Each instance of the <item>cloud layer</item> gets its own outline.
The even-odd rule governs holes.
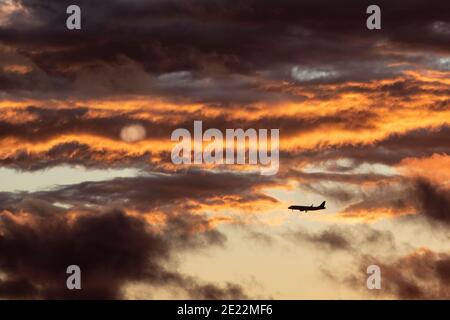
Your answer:
[[[133,169],[140,172],[135,176],[70,184],[64,183],[34,192],[16,191],[0,192],[0,296],[8,298],[126,298],[129,285],[144,284],[156,291],[177,288],[188,298],[250,298],[239,277],[207,281],[184,272],[180,255],[226,247],[233,232],[223,230],[224,225],[242,226],[250,239],[258,240],[276,251],[279,245],[296,245],[302,250],[314,250],[312,261],[323,253],[350,257],[354,264],[337,266],[346,276],[334,280],[347,288],[358,289],[363,264],[377,262],[382,266],[387,286],[382,295],[399,298],[448,298],[448,248],[431,236],[418,243],[419,233],[447,235],[450,218],[448,169],[450,162],[450,26],[448,1],[377,1],[382,10],[382,30],[368,31],[366,25],[368,1],[295,1],[243,0],[237,5],[232,0],[142,1],[111,0],[106,7],[101,1],[77,1],[82,10],[82,31],[68,31],[65,24],[68,0],[6,0],[0,4],[0,167],[28,173],[36,179],[42,170],[70,165],[80,170]],[[175,166],[171,160],[171,133],[179,127],[192,131],[194,120],[201,120],[205,129],[280,129],[280,168],[276,176],[254,175],[254,167],[241,165]],[[327,215],[288,217],[286,209],[291,203],[306,203],[327,200]],[[85,286],[82,292],[65,290],[65,268],[71,264],[81,264]],[[282,290],[271,283],[268,296]],[[0,186],[8,186],[8,179],[0,179]],[[333,290],[323,283],[323,292]],[[387,258],[382,250],[393,253]]]

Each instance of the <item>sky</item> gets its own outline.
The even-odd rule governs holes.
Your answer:
[[[208,0],[134,0],[130,1],[0,0],[0,299],[446,299],[450,299],[450,6],[445,0],[376,1],[381,10],[381,30],[366,29],[368,1]],[[198,119],[206,129],[279,129],[279,168],[275,175],[260,175],[258,165],[226,164],[174,164],[170,155],[177,142],[170,140],[173,131],[182,127],[192,132]],[[76,3],[81,9],[81,30],[66,29],[67,7]],[[80,266],[82,290],[67,290],[67,266]],[[381,289],[369,290],[366,284],[370,264],[381,269]],[[288,211],[289,205],[317,205],[326,200],[326,210],[304,213]]]

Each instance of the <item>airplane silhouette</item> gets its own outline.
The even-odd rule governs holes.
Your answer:
[[[295,210],[299,210],[300,212],[305,211],[306,214],[309,211],[314,211],[326,209],[325,205],[326,201],[323,201],[319,206],[315,207],[313,205],[309,206],[303,206],[293,205],[288,207],[288,209]]]

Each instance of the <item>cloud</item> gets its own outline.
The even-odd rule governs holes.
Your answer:
[[[449,222],[450,202],[450,194],[448,188],[443,184],[437,181],[431,181],[424,177],[403,177],[389,181],[383,181],[369,186],[353,187],[346,192],[342,189],[339,193],[339,187],[334,186],[330,187],[322,187],[325,189],[313,189],[320,193],[334,198],[339,201],[352,202],[345,207],[339,214],[342,218],[357,218],[370,221],[388,217],[398,217],[402,215],[419,215],[436,224],[442,223],[447,226]]]
[[[172,0],[140,1],[109,0],[107,7],[100,2],[81,0],[77,3],[82,9],[82,31],[73,33],[65,27],[67,0],[19,0],[0,3],[0,165],[26,171],[69,165],[87,168],[136,168],[142,171],[138,177],[65,185],[37,192],[0,192],[1,242],[6,250],[3,260],[6,277],[0,272],[0,295],[7,297],[56,297],[68,294],[59,287],[65,282],[52,282],[50,273],[69,262],[67,257],[84,257],[72,238],[80,237],[82,248],[89,251],[91,242],[109,253],[84,274],[93,279],[85,297],[123,298],[126,284],[143,281],[153,286],[180,289],[186,296],[200,298],[247,297],[244,289],[232,283],[205,283],[176,271],[174,255],[198,248],[224,245],[226,238],[215,226],[220,223],[242,223],[249,239],[273,246],[273,238],[246,226],[247,213],[265,214],[287,199],[285,189],[266,192],[267,188],[298,186],[302,192],[321,195],[344,207],[335,218],[344,223],[355,217],[371,222],[382,217],[401,219],[398,215],[419,213],[410,219],[429,229],[448,226],[448,186],[438,167],[445,168],[445,160],[425,160],[436,154],[443,158],[450,153],[448,65],[448,0],[436,0],[404,4],[401,0],[379,1],[382,12],[382,30],[370,32],[365,24],[367,1],[313,1],[279,0],[276,10],[269,0],[242,0],[238,6],[231,0]],[[231,128],[280,129],[280,172],[269,178],[241,172],[242,167],[224,166],[187,168],[174,166],[170,160],[170,134],[176,128],[192,129],[193,121],[201,119],[206,128]],[[358,248],[392,248],[392,235],[367,227],[347,228],[333,225],[316,231],[299,229],[286,236],[295,243],[358,256]],[[112,261],[130,255],[135,261],[136,270],[122,269]],[[31,243],[43,243],[42,253],[50,262],[36,260]],[[82,230],[96,233],[99,224],[105,224],[110,232],[101,239]],[[21,257],[11,251],[21,244],[25,250]],[[132,234],[129,243],[121,232]],[[103,273],[103,263],[113,267]],[[119,275],[108,284],[113,271]],[[125,225],[123,230],[116,227],[117,221]],[[9,262],[25,268],[7,267]],[[349,165],[339,166],[344,159]]]
[[[308,241],[320,247],[324,247],[331,250],[349,250],[351,247],[349,240],[340,233],[335,230],[329,229],[331,230],[326,230],[318,234],[310,234],[305,230],[301,231],[297,231],[289,236],[294,238],[298,241]]]
[[[249,176],[234,174],[210,174],[194,171],[189,173],[173,175],[155,174],[144,177],[106,181],[100,183],[90,182],[58,187],[48,191],[0,193],[0,274],[0,296],[7,298],[84,299],[98,298],[103,299],[126,299],[126,287],[134,283],[140,283],[157,288],[174,288],[184,296],[197,299],[238,299],[249,298],[243,287],[231,282],[222,284],[206,282],[177,271],[178,254],[213,247],[223,247],[226,242],[226,236],[215,228],[214,218],[195,211],[198,205],[226,206],[230,200],[237,205],[244,203],[254,203],[258,201],[274,201],[258,191],[256,187],[270,181],[259,176]],[[82,272],[82,291],[70,291],[65,288],[66,268],[72,264],[80,265]]]
[[[388,231],[379,230],[363,224],[348,226],[341,226],[337,225],[331,226],[323,230],[312,232],[303,228],[297,228],[285,234],[286,237],[295,243],[300,244],[308,244],[314,246],[312,247],[328,251],[341,251],[353,254],[358,252],[363,249],[372,248],[392,250],[395,249],[395,243],[393,234]]]
[[[450,133],[450,125],[444,124],[440,126],[424,128],[417,128],[400,133],[392,133],[381,139],[375,139],[368,143],[345,143],[333,145],[318,146],[312,150],[306,150],[298,152],[286,151],[283,157],[290,158],[294,158],[299,162],[303,160],[313,163],[342,159],[350,159],[353,163],[353,167],[365,163],[376,163],[388,165],[394,165],[399,164],[402,160],[413,156],[418,158],[423,157],[430,156],[434,154],[450,154],[450,148],[447,137]]]
[[[28,207],[27,213],[9,213],[4,211],[1,216],[0,257],[0,270],[4,276],[0,282],[0,296],[7,298],[84,299],[115,299],[124,298],[124,289],[127,284],[139,281],[155,287],[162,287],[172,286],[185,293],[188,297],[206,299],[231,299],[247,297],[243,289],[238,284],[228,283],[224,287],[211,283],[203,283],[197,279],[177,272],[173,265],[175,255],[180,251],[192,250],[213,245],[222,244],[225,238],[216,231],[211,231],[192,233],[188,236],[186,232],[202,221],[184,219],[184,223],[169,220],[166,228],[160,232],[154,231],[143,219],[127,215],[121,210],[75,215],[47,210],[39,213],[36,206]],[[67,277],[66,267],[73,264],[79,265],[82,271],[82,290],[69,291],[65,285]]]
[[[368,38],[365,23],[365,10],[370,3],[355,4],[347,0],[338,9],[332,1],[281,1],[276,14],[268,1],[246,0],[238,7],[231,0],[209,1],[155,1],[151,2],[111,0],[108,8],[85,0],[77,3],[82,9],[83,23],[82,33],[70,33],[65,25],[67,1],[20,0],[14,3],[19,10],[11,20],[11,10],[3,6],[3,20],[8,22],[1,25],[0,35],[4,44],[17,50],[18,54],[28,58],[41,72],[38,78],[5,78],[10,90],[20,96],[43,95],[50,97],[100,97],[130,94],[163,96],[169,98],[181,90],[183,98],[219,103],[261,101],[276,97],[267,92],[261,82],[279,80],[289,81],[292,74],[302,83],[306,80],[334,82],[365,81],[399,75],[404,68],[414,69],[418,59],[409,53],[414,50],[439,55],[446,51],[448,18],[444,14],[446,5],[444,0],[434,0],[427,2],[427,13],[416,3],[404,6],[398,1],[382,1],[376,4],[383,8],[383,32],[371,33]],[[44,82],[46,93],[36,91]],[[413,38],[410,33],[411,28],[418,31]],[[292,73],[296,66],[304,68]],[[189,81],[182,81],[186,74]]]
[[[429,219],[437,223],[442,223],[448,226],[450,225],[450,190],[449,190],[424,179],[419,179],[415,182],[413,196],[414,197],[418,212],[422,214]]]
[[[433,299],[446,300],[450,298],[450,255],[445,252],[435,252],[426,248],[421,248],[409,254],[389,262],[379,260],[373,257],[367,256],[362,259],[361,263],[362,275],[369,264],[375,264],[379,266],[381,270],[382,280],[382,293],[387,294],[398,299]],[[347,282],[354,286],[358,286],[358,283],[364,283],[363,279],[350,277]]]
[[[291,70],[291,75],[295,80],[302,81],[308,81],[326,78],[334,77],[338,74],[335,71],[331,70],[305,69],[298,66],[294,66]]]
[[[200,112],[184,112],[174,115],[169,111],[154,115],[143,110],[118,111],[120,110],[83,107],[59,108],[30,106],[22,109],[10,108],[0,120],[0,163],[29,170],[35,170],[59,164],[80,164],[89,167],[154,164],[171,164],[170,152],[175,143],[170,141],[171,132],[179,127],[193,130],[194,120],[204,119],[205,115]],[[229,128],[280,129],[285,138],[294,138],[303,133],[325,127],[338,129],[344,127],[355,131],[372,128],[379,117],[374,113],[364,110],[346,110],[318,116],[313,115],[293,116],[276,115],[254,119],[236,118],[223,115],[209,116],[203,122],[203,129],[216,128],[224,132]],[[128,143],[124,143],[121,138],[124,128],[139,122],[139,141],[132,146]],[[20,142],[21,148],[16,147]],[[12,150],[10,144],[14,145]]]
[[[35,192],[34,196],[66,203],[84,203],[94,205],[109,203],[112,196],[117,203],[128,204],[132,207],[142,211],[158,206],[172,206],[176,203],[185,207],[196,205],[187,201],[190,200],[197,201],[207,204],[222,204],[228,197],[237,204],[256,201],[265,201],[269,203],[278,202],[273,198],[266,195],[259,188],[272,185],[274,181],[269,178],[261,178],[256,174],[249,175],[229,173],[211,173],[192,170],[184,173],[170,174],[152,174],[131,178],[119,178],[107,181],[87,182],[75,185],[65,186],[52,191]],[[236,195],[234,201],[232,195]],[[220,197],[226,197],[222,201]]]
[[[0,138],[14,137],[29,141],[45,141],[66,134],[85,134],[119,140],[121,130],[132,122],[137,122],[136,118],[142,117],[139,123],[147,132],[149,138],[160,139],[169,141],[171,132],[177,128],[193,128],[194,120],[205,117],[200,113],[181,113],[185,119],[172,119],[169,111],[159,114],[158,120],[146,119],[153,113],[147,113],[143,110],[139,111],[131,111],[103,110],[95,108],[84,107],[58,108],[29,106],[21,110],[11,110],[10,116],[3,116],[0,129]],[[377,114],[366,110],[355,110],[351,109],[320,116],[314,116],[293,117],[275,115],[268,118],[264,117],[253,119],[236,119],[231,117],[211,116],[203,123],[204,131],[208,128],[216,128],[222,131],[228,128],[253,128],[257,129],[278,128],[283,130],[287,136],[295,135],[324,125],[337,127],[346,126],[354,129],[371,128],[377,119]],[[21,122],[16,119],[22,115],[28,117],[26,121]],[[159,118],[166,113],[170,121]],[[95,115],[96,111],[100,115]]]

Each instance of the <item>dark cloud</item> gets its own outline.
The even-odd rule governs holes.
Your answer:
[[[367,293],[375,297],[393,297],[397,299],[450,299],[450,255],[446,252],[437,253],[423,247],[408,255],[398,257],[397,245],[393,233],[376,229],[367,225],[346,227],[338,226],[316,232],[312,232],[305,229],[293,231],[287,235],[292,241],[299,244],[307,243],[326,252],[335,251],[348,252],[360,268],[352,272],[353,266],[347,266],[347,274],[337,274],[323,265],[322,270],[331,280],[347,285],[361,292]],[[392,209],[396,212],[407,207],[416,210],[417,215],[397,219],[401,223],[412,222],[422,228],[434,230],[448,227],[448,215],[450,207],[450,194],[448,190],[423,178],[418,179],[404,179],[400,189],[389,184],[382,184],[366,195],[363,200],[347,207],[342,213],[361,210],[368,216],[373,210],[381,208]],[[366,286],[367,275],[366,270],[369,265],[378,265],[381,270],[381,290],[367,291]]]
[[[380,266],[382,280],[381,285],[381,289],[382,293],[390,295],[398,299],[442,299],[446,300],[450,298],[450,255],[445,252],[440,253],[432,251],[428,249],[420,249],[408,255],[393,260],[388,262],[386,260],[382,261],[372,256],[364,256],[361,260],[361,277],[355,276],[347,278],[347,283],[356,288],[360,289],[365,285],[366,271],[367,266],[374,264]],[[378,289],[371,292],[378,295]]]
[[[189,171],[184,173],[170,174],[149,174],[145,176],[130,178],[119,178],[107,181],[93,182],[85,182],[77,185],[65,186],[53,191],[36,192],[34,196],[66,203],[99,205],[109,203],[111,198],[115,202],[126,204],[139,210],[164,206],[172,206],[176,203],[186,210],[195,208],[186,200],[195,200],[207,204],[223,204],[223,200],[217,198],[222,196],[239,195],[237,203],[243,203],[261,200],[272,202],[277,202],[277,200],[266,195],[256,188],[270,185],[275,182],[270,178],[266,178],[256,174],[250,175],[245,175],[230,173],[210,173],[198,171]]]
[[[438,184],[432,182],[424,178],[414,178],[412,179],[404,179],[402,183],[403,187],[399,188],[394,186],[388,185],[381,186],[368,194],[359,202],[349,206],[345,209],[343,213],[350,212],[360,209],[370,213],[371,210],[379,208],[389,208],[395,211],[408,209],[411,208],[412,213],[416,213],[430,222],[435,225],[448,226],[450,222],[450,191],[446,188]]]
[[[297,244],[309,244],[315,247],[329,251],[343,251],[353,253],[357,252],[363,248],[384,248],[390,250],[395,249],[395,243],[393,234],[388,231],[383,231],[362,224],[349,227],[335,225],[324,230],[313,232],[307,230],[303,228],[292,230],[285,235],[290,240]]]
[[[446,225],[450,225],[450,190],[443,188],[424,179],[420,179],[415,182],[412,196],[417,207],[417,211],[436,223],[442,223]]]
[[[346,203],[353,202],[354,204],[348,208],[357,208],[360,202],[367,206],[369,202],[374,204],[378,201],[392,204],[396,204],[399,209],[403,207],[399,202],[399,196],[397,195],[398,185],[404,182],[405,178],[399,175],[391,175],[379,174],[371,172],[367,173],[357,173],[358,165],[351,164],[350,167],[334,170],[332,167],[328,173],[327,166],[321,167],[322,172],[310,172],[293,169],[286,173],[290,178],[298,179],[298,187],[303,190],[322,196],[327,199],[331,199],[336,202],[341,203]],[[363,186],[371,186],[368,190]],[[318,163],[317,166],[323,163]]]
[[[111,111],[107,114],[102,110],[84,107],[64,108],[47,108],[30,106],[22,110],[10,109],[4,109],[14,114],[14,118],[5,118],[0,121],[0,139],[12,138],[27,142],[40,142],[49,141],[65,135],[87,135],[114,140],[120,140],[120,133],[123,128],[131,124],[138,123],[146,129],[146,139],[175,145],[170,139],[171,133],[178,128],[185,128],[193,132],[193,125],[195,120],[204,119],[204,115],[198,112],[183,116],[181,120],[171,120],[166,117],[177,116],[170,114],[161,114],[161,120],[152,120],[145,110],[124,112]],[[9,152],[0,159],[0,163],[4,165],[29,170],[35,170],[60,164],[81,165],[88,167],[134,166],[157,165],[171,162],[169,154],[165,154],[153,156],[151,148],[144,148],[139,152],[130,153],[125,150],[111,150],[107,148],[95,148],[89,144],[89,139],[80,138],[78,142],[74,136],[73,141],[62,142],[42,151],[30,151],[26,148],[16,148],[15,152]],[[229,128],[279,129],[284,137],[293,137],[313,129],[317,130],[324,127],[344,128],[355,131],[373,128],[378,118],[376,114],[369,111],[348,109],[334,114],[319,116],[305,116],[299,117],[281,116],[265,117],[253,120],[235,119],[223,116],[209,117],[203,121],[203,132],[209,128],[216,128],[224,132]],[[17,122],[22,116],[30,118],[29,121]],[[99,116],[91,116],[90,113],[100,112]],[[142,115],[146,118],[138,120]]]
[[[20,112],[26,115],[35,117],[35,121],[14,124],[3,120],[0,124],[0,137],[15,137],[30,141],[46,141],[53,137],[68,134],[88,134],[116,139],[120,139],[120,130],[127,125],[137,121],[132,119],[130,114],[114,115],[110,115],[102,117],[90,118],[86,116],[89,111],[89,108],[67,108],[63,109],[41,108],[31,106]],[[147,125],[151,126],[152,122]]]
[[[174,255],[181,250],[192,250],[213,245],[222,244],[225,238],[214,230],[187,234],[189,228],[194,228],[200,221],[192,220],[181,223],[169,219],[166,228],[159,232],[151,230],[152,225],[147,225],[142,219],[126,215],[120,210],[84,215],[72,218],[67,214],[56,214],[44,216],[29,209],[33,215],[24,223],[15,218],[15,214],[3,214],[1,218],[0,254],[0,270],[5,275],[0,282],[0,296],[7,298],[31,298],[70,299],[77,298],[116,299],[124,297],[124,287],[128,284],[139,281],[154,287],[174,287],[193,298],[212,299],[230,299],[247,297],[240,285],[229,283],[223,287],[209,283],[203,283],[194,278],[178,273],[173,266]],[[82,271],[82,290],[69,291],[66,287],[66,267],[73,264],[79,265]]]
[[[450,92],[448,86],[437,81],[433,82],[433,86],[427,86],[427,82],[408,75],[403,75],[402,79],[394,80],[389,83],[381,83],[377,85],[367,86],[367,83],[349,83],[342,86],[335,92],[329,95],[330,98],[334,97],[336,93],[342,94],[349,93],[367,94],[375,100],[377,101],[392,98],[399,99],[404,102],[412,102],[416,98],[427,94],[439,97],[447,97]],[[442,100],[437,103],[437,107],[430,106],[430,109],[437,111],[441,110],[442,111],[448,109],[448,101]],[[328,97],[320,92],[322,91],[320,90],[311,90],[319,97],[323,99]],[[374,109],[378,108],[376,103],[373,106]]]
[[[402,177],[389,181],[382,181],[372,185],[371,188],[353,188],[346,190],[345,187],[337,186],[327,186],[323,184],[308,184],[302,185],[302,187],[333,199],[340,202],[353,202],[345,207],[340,213],[342,217],[358,215],[375,218],[379,210],[382,212],[387,211],[394,213],[403,213],[418,214],[420,218],[424,218],[435,226],[440,225],[446,227],[450,221],[450,191],[443,185],[430,181],[423,177],[417,178],[412,178]],[[417,216],[407,218],[417,220]]]
[[[311,243],[320,247],[324,247],[331,250],[351,250],[351,244],[348,239],[339,232],[335,230],[326,230],[320,233],[316,234],[312,234],[304,230],[301,231],[297,231],[294,233],[290,234],[291,237],[300,242],[307,241]]]
[[[201,113],[185,114],[183,121],[149,120],[135,120],[140,116],[140,112],[116,112],[112,111],[107,115],[91,117],[88,112],[102,111],[94,108],[66,108],[56,109],[30,106],[23,110],[15,110],[17,118],[21,115],[32,117],[35,119],[22,123],[10,122],[6,119],[0,122],[0,138],[13,137],[22,139],[26,141],[45,141],[64,134],[90,134],[96,136],[119,140],[121,129],[131,123],[140,123],[146,130],[148,138],[170,140],[171,132],[178,128],[186,128],[193,132],[194,121],[203,118]],[[373,112],[348,109],[334,114],[315,117],[287,117],[277,116],[252,120],[223,118],[223,116],[211,117],[203,121],[203,130],[210,128],[216,128],[224,132],[228,128],[259,129],[276,128],[282,130],[284,135],[291,136],[322,126],[328,126],[345,127],[352,130],[372,128],[378,116]]]
[[[345,173],[333,172],[305,172],[293,169],[291,172],[290,176],[298,178],[303,181],[310,182],[318,181],[335,182],[353,184],[359,184],[373,182],[390,181],[394,181],[399,176],[393,175],[388,175],[372,173],[355,173],[349,172]]]
[[[392,134],[383,139],[368,144],[358,143],[345,143],[331,146],[327,145],[319,145],[312,149],[301,151],[281,150],[280,155],[281,168],[283,175],[311,182],[322,180],[353,183],[371,182],[397,178],[375,174],[348,174],[349,170],[357,169],[363,163],[379,163],[389,165],[394,165],[409,157],[426,157],[435,154],[450,154],[450,146],[448,138],[450,127],[445,124],[439,127],[415,129],[404,133]],[[193,132],[193,120],[204,119],[202,115],[194,113],[188,116],[182,121],[136,120],[138,113],[129,112],[105,115],[94,117],[86,116],[88,108],[58,109],[30,107],[18,112],[17,116],[33,116],[31,120],[23,123],[5,120],[0,121],[0,138],[15,138],[21,141],[34,142],[55,139],[63,135],[76,135],[85,134],[119,141],[121,128],[132,123],[140,123],[146,130],[147,139],[155,139],[169,143],[171,132],[177,128],[185,128]],[[150,148],[131,153],[126,150],[113,150],[106,148],[96,148],[90,145],[88,140],[81,139],[56,144],[47,150],[31,151],[19,147],[1,157],[0,163],[7,166],[28,170],[35,170],[62,164],[81,165],[88,167],[121,167],[125,166],[146,167],[156,167],[165,163],[171,163],[170,154],[164,153],[155,156]],[[279,128],[284,138],[293,137],[313,129],[332,128],[352,130],[356,135],[359,130],[369,129],[375,126],[380,117],[373,112],[350,110],[318,117],[271,117],[254,120],[235,120],[222,117],[210,117],[203,121],[203,129],[216,128],[223,131],[227,128]],[[344,172],[335,172],[308,173],[288,169],[300,163],[321,165],[338,159],[346,159],[352,163]]]
[[[377,3],[382,9],[383,24],[381,31],[371,32],[366,29],[366,7],[372,3],[368,1],[357,2],[347,0],[337,5],[331,1],[278,1],[275,11],[273,1],[245,0],[238,5],[228,0],[154,1],[150,2],[113,0],[106,6],[99,1],[79,1],[83,15],[82,31],[72,32],[65,27],[67,1],[20,0],[21,5],[27,9],[27,14],[16,14],[11,24],[0,27],[0,37],[5,45],[15,48],[20,56],[25,57],[36,66],[35,71],[23,77],[1,76],[2,87],[24,96],[30,95],[34,86],[47,86],[46,96],[100,96],[122,94],[151,94],[169,97],[175,96],[197,100],[221,103],[240,101],[244,103],[281,98],[259,86],[261,80],[286,80],[301,87],[303,83],[331,83],[385,78],[399,74],[405,68],[393,67],[396,62],[409,62],[412,69],[418,59],[408,54],[408,49],[439,54],[448,52],[448,4],[443,0],[428,1],[425,8],[420,2],[382,1]],[[333,70],[333,76],[295,80],[290,74],[295,66],[312,75],[318,70]],[[205,87],[203,79],[211,85]],[[251,78],[243,78],[235,75],[243,75]]]
[[[408,195],[410,191],[410,186],[406,183],[411,182],[406,179],[400,179],[394,183],[380,182],[367,191],[359,190],[359,192],[354,192],[354,200],[358,200],[357,201],[347,206],[342,213],[344,214],[361,211],[365,212],[368,214],[379,209],[392,209],[396,212],[400,212],[406,210],[412,205],[411,200]]]
[[[369,144],[359,143],[345,143],[333,146],[318,146],[313,150],[308,150],[300,152],[291,152],[287,151],[280,153],[280,158],[295,158],[297,162],[304,162],[321,163],[330,160],[347,159],[353,162],[351,168],[355,168],[364,163],[377,163],[389,165],[396,165],[404,159],[410,157],[416,157],[418,158],[430,156],[434,154],[450,154],[450,143],[448,137],[450,133],[450,126],[446,125],[436,127],[431,127],[414,129],[403,133],[395,133],[391,134],[384,139],[376,140]]]
[[[40,152],[32,152],[19,148],[14,152],[2,158],[0,162],[4,167],[8,167],[20,170],[34,171],[62,165],[81,166],[88,168],[98,168],[102,169],[109,168],[118,168],[131,167],[152,170],[152,168],[157,168],[159,161],[152,161],[152,152],[144,149],[141,154],[137,153],[131,154],[124,150],[117,151],[93,148],[89,144],[76,141],[57,143],[46,151]],[[162,159],[169,163],[170,155],[164,154]],[[163,167],[159,170],[165,172]]]
[[[0,271],[6,275],[0,283],[0,295],[9,298],[91,298],[114,299],[123,298],[125,285],[139,282],[147,284],[151,287],[174,288],[192,298],[203,299],[231,299],[248,297],[243,288],[233,283],[227,283],[223,286],[212,283],[206,283],[176,271],[178,253],[224,245],[226,237],[214,227],[206,216],[192,213],[196,206],[190,200],[206,204],[218,204],[225,203],[221,196],[235,194],[239,195],[238,203],[242,203],[260,200],[276,201],[252,189],[257,185],[270,182],[260,176],[249,177],[237,174],[208,174],[200,171],[174,175],[154,174],[144,177],[106,181],[98,183],[89,182],[32,193],[21,192],[11,193],[0,193],[0,232]],[[82,272],[82,291],[70,291],[65,288],[66,268],[72,264],[80,265]],[[141,218],[128,215],[120,209],[107,209],[113,207],[132,209],[143,213],[153,210],[163,213],[165,222],[161,225],[154,225]],[[62,207],[57,203],[70,204],[70,208]]]
[[[191,293],[191,297],[194,299],[221,300],[244,299],[248,299],[248,297],[241,286],[237,284],[231,283],[227,283],[222,287],[215,285],[211,284],[203,285],[195,285],[190,289]]]
[[[300,188],[308,192],[311,192],[315,194],[320,195],[327,199],[331,199],[338,203],[345,203],[354,200],[357,196],[354,189],[347,188],[343,185],[337,186],[330,186],[325,181],[322,183],[308,183],[306,182],[299,184]]]
[[[141,212],[159,209],[171,216],[178,217],[172,224],[177,223],[181,224],[185,223],[184,219],[194,219],[196,216],[187,216],[182,219],[178,212],[189,212],[194,211],[201,205],[235,205],[252,203],[260,201],[267,203],[277,203],[276,199],[263,193],[260,189],[264,187],[277,185],[279,181],[256,174],[219,173],[212,173],[194,170],[168,174],[160,173],[143,173],[143,176],[127,178],[118,178],[106,181],[90,182],[64,186],[59,186],[46,191],[28,192],[0,192],[0,210],[7,210],[16,211],[32,209],[34,213],[55,211],[54,203],[62,203],[78,209],[90,211],[90,208],[114,206],[124,207]]]

